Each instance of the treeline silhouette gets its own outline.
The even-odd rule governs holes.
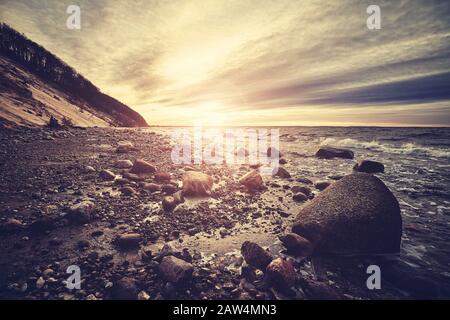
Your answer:
[[[132,127],[141,126],[148,126],[146,122],[141,115],[124,104],[117,100],[101,92],[95,85],[78,73],[70,66],[38,44],[32,41],[12,28],[8,25],[4,23],[0,23],[0,53],[6,57],[19,64],[32,73],[45,80],[57,85],[60,90],[73,97],[83,100],[96,109],[112,116],[120,126]]]

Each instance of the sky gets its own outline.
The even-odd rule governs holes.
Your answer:
[[[359,0],[319,1],[309,0],[166,0],[89,1],[45,0],[0,0],[0,19],[59,57],[105,92],[140,112],[151,125],[323,125],[450,126],[450,1],[403,0],[395,1]],[[79,5],[81,12],[81,30],[71,30],[66,27],[67,7],[73,4]],[[370,15],[365,11],[369,5],[378,5],[381,10],[381,30],[369,30],[365,22]]]

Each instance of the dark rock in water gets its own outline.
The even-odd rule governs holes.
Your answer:
[[[283,178],[291,178],[291,176],[289,172],[285,169],[283,167],[279,167],[274,169],[272,175],[274,175]]]
[[[317,181],[314,185],[316,188],[317,189],[321,191],[325,190],[328,186],[330,186],[331,183],[327,181]]]
[[[308,299],[315,300],[341,300],[342,298],[332,287],[324,283],[318,281],[312,280],[302,280],[301,286],[306,295]]]
[[[290,233],[288,234],[279,236],[280,241],[281,241],[288,251],[293,253],[296,255],[305,257],[311,255],[313,251],[313,247],[312,243],[308,240],[294,233]]]
[[[162,277],[166,280],[174,284],[180,285],[185,284],[191,280],[193,271],[193,266],[189,263],[173,256],[165,256],[162,260],[159,266],[159,272]]]
[[[250,265],[261,270],[265,270],[267,266],[273,259],[271,255],[259,245],[253,242],[245,241],[241,247],[241,252],[246,262]]]
[[[308,197],[304,194],[300,192],[293,195],[293,200],[297,202],[304,202],[308,200]]]
[[[402,230],[402,221],[398,201],[381,180],[372,175],[364,173],[353,173],[334,183],[314,199],[302,207],[292,228],[293,232],[305,237],[313,243],[315,251],[329,253],[349,253],[356,254],[399,253]]]
[[[287,289],[291,287],[295,284],[296,280],[296,276],[295,269],[292,264],[292,263],[288,261],[281,258],[278,258],[272,261],[271,261],[266,270],[267,279],[270,284],[276,287],[283,289]]]
[[[328,159],[337,158],[352,159],[354,158],[354,154],[351,150],[345,149],[341,149],[329,147],[321,147],[316,153],[316,157],[321,158]]]
[[[133,166],[130,171],[132,173],[139,174],[152,173],[156,172],[156,168],[152,165],[146,161],[142,159],[138,159],[134,162]]]
[[[353,168],[355,171],[369,173],[380,173],[384,172],[384,165],[381,163],[376,161],[368,160],[364,160],[359,163],[355,164],[354,168]]]
[[[258,171],[254,170],[247,173],[239,179],[239,183],[245,186],[249,190],[254,190],[258,189],[262,187],[264,183],[262,178]]]
[[[135,300],[137,297],[138,291],[136,285],[136,283],[134,279],[128,277],[124,277],[113,284],[112,293],[112,297],[113,299],[124,300]]]
[[[118,237],[117,236],[116,242],[118,246],[122,249],[131,249],[139,247],[140,242],[142,241],[142,237],[140,234],[134,233],[130,233],[126,234],[123,234]]]
[[[281,157],[283,156],[281,152],[278,149],[270,147],[267,150],[267,156],[269,157],[276,156],[277,152],[278,153],[278,157],[282,158]]]

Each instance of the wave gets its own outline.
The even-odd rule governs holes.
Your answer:
[[[387,144],[383,144],[376,140],[368,141],[362,141],[350,138],[341,139],[331,138],[322,138],[320,144],[320,145],[337,146],[339,147],[356,148],[371,150],[381,152],[397,154],[416,155],[423,155],[435,157],[440,158],[450,158],[450,150],[431,147],[427,147],[410,142],[399,145]]]

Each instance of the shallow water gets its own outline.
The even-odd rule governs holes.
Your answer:
[[[395,195],[400,203],[403,220],[403,233],[401,250],[399,259],[407,265],[426,274],[428,279],[438,283],[443,281],[450,283],[450,195],[449,191],[450,185],[450,128],[386,128],[364,127],[281,127],[280,132],[280,149],[289,163],[284,166],[296,177],[305,177],[313,181],[320,180],[329,180],[332,176],[350,174],[355,161],[366,159],[381,161],[385,166],[385,173],[378,175]],[[338,159],[324,160],[315,158],[314,154],[321,145],[351,149],[355,155],[355,160]],[[159,127],[150,129],[167,135],[173,132],[174,128]],[[215,137],[205,132],[205,140],[209,141]]]

